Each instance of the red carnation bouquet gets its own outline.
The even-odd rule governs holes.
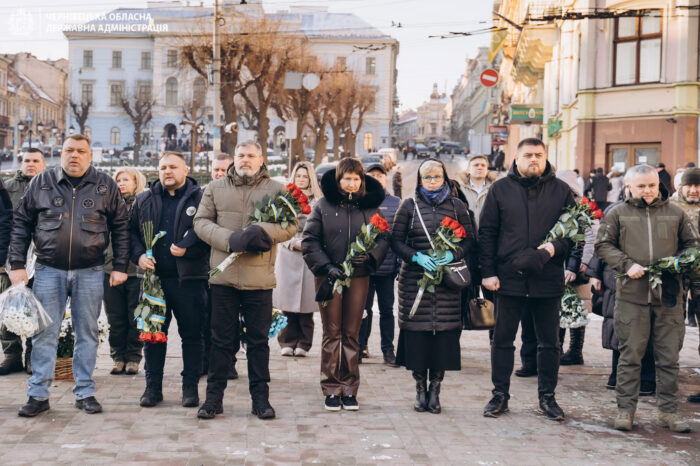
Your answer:
[[[354,257],[367,254],[376,248],[378,239],[381,233],[388,231],[390,227],[387,221],[380,214],[376,214],[371,217],[369,224],[363,224],[360,232],[350,246],[347,252],[345,259],[341,264],[345,278],[336,280],[332,289],[340,295],[343,293],[343,287],[349,287],[351,283],[351,278],[354,268],[351,259]],[[325,306],[328,301],[324,301],[321,305]]]
[[[432,236],[431,241],[434,248],[427,252],[431,256],[436,259],[440,259],[444,257],[447,251],[457,251],[459,247],[457,243],[461,242],[466,236],[466,232],[463,226],[456,220],[446,216]],[[418,280],[419,290],[409,315],[409,319],[412,318],[417,310],[423,295],[426,290],[431,293],[435,293],[435,287],[442,282],[446,266],[442,266],[438,265],[435,271],[431,272],[424,269],[422,277]]]
[[[253,223],[279,223],[282,228],[286,228],[291,223],[297,223],[299,213],[307,215],[311,212],[308,197],[293,183],[289,183],[286,187],[286,191],[280,193],[273,198],[265,196],[260,204],[250,216]],[[225,259],[208,273],[210,278],[214,278],[222,272],[236,260],[244,252],[233,252]]]

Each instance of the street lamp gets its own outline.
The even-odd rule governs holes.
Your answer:
[[[73,125],[71,123],[71,126],[69,128],[69,135],[73,135],[75,133],[75,129]]]

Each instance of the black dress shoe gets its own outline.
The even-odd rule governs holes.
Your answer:
[[[200,408],[197,413],[197,417],[201,419],[212,419],[218,414],[223,414],[223,409],[222,402],[218,401],[219,402],[209,401],[207,400]]]
[[[537,368],[535,367],[530,367],[524,366],[514,372],[517,377],[530,377],[537,376]]]
[[[384,362],[387,365],[391,367],[399,367],[396,363],[396,357],[393,349],[388,349],[383,352]]]
[[[197,407],[199,404],[198,389],[197,385],[183,385],[182,390],[182,407]]]
[[[606,384],[606,388],[610,390],[615,390],[616,386],[616,378],[615,374],[612,374],[612,372]]]
[[[24,367],[22,363],[21,353],[18,357],[13,357],[7,358],[0,363],[0,375],[7,375],[16,372],[20,372],[24,370]]]
[[[253,403],[253,405],[251,413],[255,415],[260,419],[264,420],[269,419],[274,419],[276,414],[274,410],[267,400],[262,400]]]
[[[688,396],[688,402],[695,403],[700,403],[700,392],[696,393],[696,394]]]
[[[656,390],[656,386],[655,382],[652,382],[642,381],[640,385],[639,397],[640,396],[651,396],[655,395]]]
[[[17,414],[22,417],[33,417],[41,413],[50,409],[49,400],[38,400],[30,396],[27,403],[20,408]]]
[[[562,409],[558,405],[555,399],[554,394],[545,394],[540,397],[539,403],[539,407],[538,412],[545,415],[549,419],[558,421],[562,421],[564,419],[565,415]]]
[[[494,391],[493,394],[494,395],[484,409],[483,416],[488,417],[498,417],[503,414],[509,411],[508,404],[509,395],[499,392]]]
[[[96,399],[94,396],[91,396],[80,400],[76,400],[75,405],[76,408],[84,410],[88,414],[93,414],[97,413],[102,412],[102,407],[100,403]]]

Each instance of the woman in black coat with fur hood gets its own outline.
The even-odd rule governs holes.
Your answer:
[[[342,295],[332,291],[332,283],[344,277],[340,264],[344,261],[349,248],[364,224],[368,224],[385,197],[385,192],[380,183],[371,177],[365,177],[363,166],[358,159],[347,158],[340,161],[336,169],[328,171],[322,178],[321,185],[324,197],[317,202],[307,220],[302,237],[302,249],[304,260],[316,278],[318,288],[317,301],[329,301],[325,306],[320,306],[323,329],[321,367],[322,378],[321,385],[323,393],[326,397],[325,408],[331,411],[360,409],[356,397],[360,383],[359,364],[359,333],[369,285],[369,276],[383,260],[389,247],[388,239],[380,236],[377,241],[377,246],[367,254],[352,258],[353,272],[349,288],[344,289]]]
[[[436,267],[468,256],[475,243],[475,236],[469,211],[465,203],[459,199],[442,162],[430,158],[421,165],[418,171],[418,181],[414,197],[403,200],[395,216],[392,231],[392,249],[403,261],[399,277],[399,324],[400,332],[398,344],[397,363],[413,371],[417,394],[414,409],[418,411],[441,412],[439,399],[440,385],[446,370],[460,370],[461,292],[442,285],[437,286],[434,293],[425,292],[414,315],[408,317],[419,290],[418,281],[424,274],[424,270],[434,271]],[[451,257],[440,260],[429,255],[431,247],[430,240],[445,217],[456,219],[465,230],[466,236],[458,245]],[[430,381],[430,389],[426,387],[428,377]],[[421,222],[421,216],[425,225],[425,230]]]

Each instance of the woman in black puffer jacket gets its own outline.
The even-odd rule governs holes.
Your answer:
[[[446,216],[455,219],[465,228],[466,236],[460,243],[451,260],[459,260],[468,255],[476,240],[468,208],[457,196],[453,189],[443,163],[432,159],[421,164],[418,173],[418,181],[414,199],[408,198],[402,202],[395,216],[392,232],[392,249],[403,261],[399,277],[399,334],[397,363],[412,371],[416,384],[417,396],[414,410],[440,413],[439,394],[440,386],[445,370],[460,370],[460,337],[462,328],[460,291],[450,289],[442,285],[437,286],[434,293],[425,292],[414,317],[408,317],[419,290],[418,281],[426,270],[434,270],[435,265],[445,265],[426,254],[432,248],[415,209],[419,210],[431,238]],[[428,369],[430,384],[429,394],[427,390]]]
[[[381,237],[377,240],[377,246],[367,254],[353,258],[352,262],[354,269],[350,286],[340,295],[332,291],[332,282],[344,277],[340,264],[344,261],[349,248],[364,224],[368,224],[385,197],[385,192],[380,183],[371,177],[365,177],[362,164],[357,159],[347,158],[340,161],[336,169],[328,171],[322,178],[321,185],[324,197],[317,202],[307,220],[302,237],[302,249],[304,260],[316,278],[316,283],[319,288],[316,301],[329,299],[327,305],[320,308],[323,327],[321,370],[322,375],[321,386],[326,399],[325,408],[333,412],[340,409],[359,410],[356,398],[360,382],[359,367],[359,332],[369,285],[369,276],[383,260],[389,247],[388,239]],[[324,296],[323,289],[331,291],[328,296]]]

